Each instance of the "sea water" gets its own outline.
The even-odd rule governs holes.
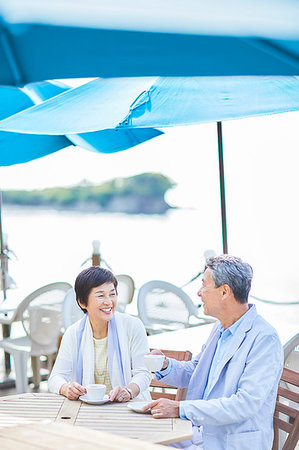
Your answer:
[[[137,312],[136,303],[138,291],[141,285],[150,280],[164,280],[181,287],[203,269],[205,261],[203,253],[207,249],[214,249],[216,253],[222,253],[221,229],[220,218],[215,209],[213,220],[208,220],[199,209],[174,209],[163,215],[137,215],[71,212],[28,208],[5,207],[3,210],[3,227],[8,236],[8,244],[15,254],[9,261],[9,272],[21,290],[29,292],[45,284],[57,281],[67,281],[73,284],[78,272],[91,265],[92,241],[96,239],[100,241],[100,250],[103,267],[106,262],[115,274],[128,274],[134,279],[136,287],[135,295],[129,311]],[[257,241],[258,235],[252,244],[241,229],[238,237],[234,234],[234,254],[243,257],[254,267],[254,281],[251,294],[266,299],[281,302],[282,305],[266,304],[256,301],[258,309],[273,325],[290,333],[299,331],[299,305],[287,306],[282,303],[299,299],[296,256],[285,265],[277,258],[277,263],[273,262],[271,253],[265,258],[265,240]],[[184,288],[196,304],[200,303],[197,293],[201,282],[199,278]]]

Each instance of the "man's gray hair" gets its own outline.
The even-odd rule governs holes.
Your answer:
[[[241,303],[247,303],[249,292],[251,287],[251,283],[253,275],[253,271],[251,266],[240,258],[225,254],[214,257],[212,257],[207,260],[206,267],[210,269],[212,273],[212,277],[215,283],[215,287],[217,288],[224,284],[226,284],[230,286],[236,300]]]

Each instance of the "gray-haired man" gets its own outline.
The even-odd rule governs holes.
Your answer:
[[[202,300],[205,313],[218,319],[208,340],[199,354],[191,362],[180,362],[166,357],[161,371],[156,373],[157,379],[162,379],[168,384],[179,387],[189,387],[186,401],[177,402],[166,399],[160,399],[152,402],[143,409],[150,409],[154,418],[177,417],[190,420],[193,425],[193,439],[174,446],[183,448],[213,450],[235,449],[250,450],[268,450],[272,449],[273,433],[273,418],[278,382],[282,371],[283,361],[283,354],[280,341],[274,328],[258,315],[255,306],[247,303],[252,277],[252,267],[238,258],[227,254],[208,259],[202,281],[202,285],[198,293]]]

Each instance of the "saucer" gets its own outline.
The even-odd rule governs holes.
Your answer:
[[[146,401],[148,402],[136,402],[128,403],[127,406],[130,409],[135,412],[140,413],[146,414],[150,414],[151,412],[152,411],[148,410],[144,412],[143,410],[142,412],[142,408],[150,403],[150,401]]]
[[[106,403],[109,401],[109,396],[107,395],[106,394],[102,400],[97,400],[89,399],[87,395],[85,394],[81,396],[80,395],[79,400],[80,400],[86,403],[91,404],[96,404],[98,405]]]

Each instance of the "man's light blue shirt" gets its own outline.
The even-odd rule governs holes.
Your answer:
[[[206,394],[209,392],[209,389],[213,382],[215,375],[217,367],[221,362],[226,351],[237,329],[244,319],[247,314],[249,310],[230,327],[226,329],[220,324],[219,330],[220,334],[216,349],[214,356],[209,373],[207,384],[204,392],[203,399],[207,398]],[[156,373],[156,377],[159,381],[171,371],[172,365],[171,360],[169,360],[168,367],[162,371]],[[180,401],[179,411],[181,419],[186,419],[184,408],[181,402]]]
[[[207,393],[214,380],[215,375],[217,367],[221,362],[226,351],[229,346],[234,334],[241,323],[244,319],[249,310],[245,314],[232,325],[226,329],[221,325],[219,329],[220,335],[210,370],[206,387],[204,392],[203,399],[207,399]]]

